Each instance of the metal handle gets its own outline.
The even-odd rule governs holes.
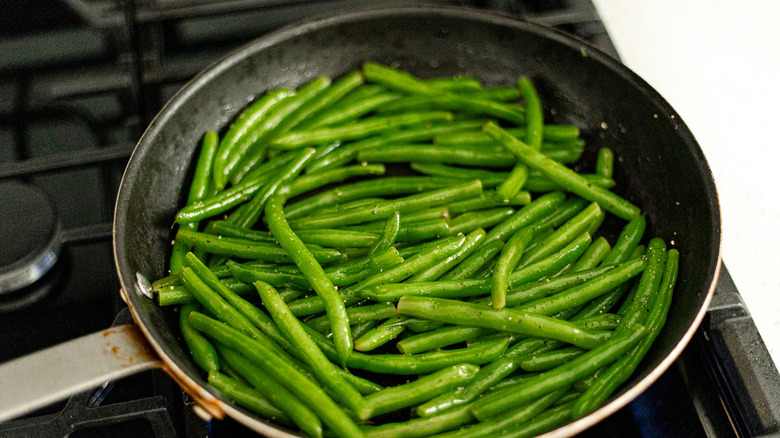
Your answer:
[[[0,380],[2,387],[0,394],[0,423],[19,416],[109,381],[161,366],[161,361],[150,347],[135,324],[127,324],[84,336],[0,365]]]

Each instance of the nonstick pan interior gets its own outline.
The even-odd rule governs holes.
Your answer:
[[[184,202],[187,183],[192,171],[194,150],[206,130],[224,131],[228,123],[256,96],[276,87],[296,87],[321,74],[336,78],[370,60],[394,65],[424,78],[457,75],[475,76],[487,86],[514,85],[519,76],[529,76],[537,87],[544,105],[546,122],[574,124],[583,129],[588,148],[580,167],[591,170],[596,150],[606,145],[616,152],[616,191],[640,206],[648,217],[648,236],[660,236],[681,252],[679,279],[667,324],[651,351],[622,391],[637,384],[671,354],[696,322],[711,291],[719,263],[720,223],[716,192],[708,166],[694,138],[670,106],[643,81],[614,60],[586,44],[550,29],[503,15],[459,9],[411,8],[399,10],[376,10],[359,12],[312,22],[271,34],[226,56],[190,82],[164,108],[141,139],[124,176],[118,200],[115,221],[115,255],[122,283],[128,294],[135,318],[160,353],[170,358],[174,372],[182,372],[201,386],[207,385],[178,336],[177,315],[133,291],[137,272],[152,280],[166,275],[174,215]],[[605,232],[612,242],[623,223],[608,219]]]

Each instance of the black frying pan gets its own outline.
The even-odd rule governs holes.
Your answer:
[[[699,146],[680,118],[662,97],[622,64],[587,44],[554,30],[504,15],[463,9],[422,7],[364,11],[313,21],[268,35],[233,52],[192,80],[163,109],[143,135],[129,163],[121,186],[115,212],[115,257],[124,296],[141,331],[162,361],[162,366],[214,416],[228,415],[262,433],[277,435],[285,431],[222,398],[209,387],[178,335],[177,315],[169,309],[160,308],[146,296],[142,278],[155,279],[166,275],[174,214],[184,202],[197,144],[206,130],[222,131],[254,96],[277,87],[297,87],[320,74],[336,78],[370,60],[394,65],[422,77],[465,75],[480,78],[487,86],[510,85],[521,75],[529,76],[538,88],[548,123],[574,124],[583,128],[588,150],[580,166],[589,167],[598,147],[606,146],[615,150],[617,191],[641,207],[648,217],[648,235],[663,237],[681,252],[680,274],[668,321],[645,360],[605,407],[553,433],[568,436],[589,427],[619,409],[648,387],[679,355],[700,322],[711,297],[720,264],[720,214],[713,178]],[[616,222],[606,232],[618,232],[620,225]]]

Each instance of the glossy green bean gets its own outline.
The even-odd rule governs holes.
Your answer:
[[[211,194],[210,190],[213,170],[213,165],[219,141],[217,133],[213,131],[209,131],[204,134],[192,181],[188,192],[187,205],[190,205],[207,197]],[[181,268],[184,256],[189,249],[187,245],[174,242],[169,262],[169,270],[172,274],[176,274]],[[199,224],[196,222],[191,222],[184,224],[180,224],[180,228],[186,229],[192,231],[197,231]]]
[[[269,229],[279,241],[280,245],[286,250],[295,263],[310,282],[312,287],[323,302],[328,313],[334,339],[341,364],[343,365],[352,350],[352,341],[346,309],[335,287],[314,256],[292,230],[285,217],[283,207],[285,200],[282,196],[275,195],[270,198],[265,209],[265,216]]]
[[[261,395],[269,400],[271,404],[281,410],[303,431],[310,434],[322,434],[322,425],[317,415],[296,396],[261,368],[257,367],[250,361],[233,349],[221,345],[219,349],[220,355],[226,363],[240,375],[246,379]]]
[[[575,172],[541,154],[505,132],[496,124],[489,122],[484,127],[485,131],[515,154],[519,160],[530,167],[538,170],[551,180],[583,198],[598,203],[605,210],[623,219],[630,220],[640,214],[640,209],[628,201],[613,193],[599,187],[594,186]]]
[[[515,209],[511,207],[500,207],[496,208],[488,209],[464,213],[459,215],[452,220],[449,225],[449,234],[468,233],[480,228],[489,228],[504,221],[515,213]]]
[[[604,147],[599,149],[596,160],[596,174],[599,175],[610,178],[612,178],[614,166],[614,152],[610,148]]]
[[[659,333],[665,322],[671,304],[671,300],[679,266],[679,252],[673,248],[667,253],[663,276],[658,289],[658,294],[647,317],[646,322],[649,332],[645,338],[627,354],[619,359],[603,373],[598,376],[575,403],[572,412],[575,419],[590,412],[603,403],[615,389],[631,375],[647,352]]]
[[[276,103],[258,125],[249,132],[246,136],[242,137],[233,154],[229,156],[225,163],[224,174],[232,181],[231,177],[236,174],[244,174],[250,170],[256,161],[256,157],[262,157],[271,139],[276,137],[292,127],[295,117],[296,110],[305,106],[310,102],[321,92],[329,86],[331,82],[329,78],[321,76],[316,78],[300,88],[295,94]]]
[[[271,315],[273,319],[302,358],[309,366],[319,381],[335,395],[337,399],[354,412],[361,412],[365,403],[362,396],[350,385],[343,378],[337,370],[335,365],[327,359],[307,334],[296,317],[291,314],[288,307],[274,288],[266,283],[259,282],[254,283],[265,307]],[[329,317],[333,317],[332,312]]]
[[[471,412],[477,419],[482,420],[489,418],[556,390],[570,386],[573,382],[586,376],[605,365],[611,363],[635,345],[646,334],[646,328],[637,325],[627,336],[619,337],[610,340],[569,362],[552,370],[545,372],[526,382],[490,393],[471,406]]]
[[[473,420],[467,405],[464,407],[453,409],[434,417],[426,418],[413,418],[405,422],[387,423],[375,426],[362,426],[361,428],[369,438],[413,438],[422,437],[455,429]]]
[[[350,166],[338,168],[299,177],[290,184],[280,189],[279,194],[292,198],[332,183],[341,182],[350,178],[359,176],[378,175],[383,175],[385,172],[385,165],[375,165],[362,164],[360,165]]]
[[[227,185],[229,178],[229,173],[226,169],[227,162],[233,157],[245,154],[247,150],[256,139],[255,136],[260,134],[250,134],[272,110],[278,106],[280,102],[291,97],[295,92],[288,90],[279,89],[270,91],[257,100],[241,113],[233,124],[228,129],[221,141],[215,158],[213,180],[216,189],[221,190]]]
[[[244,239],[228,238],[197,232],[181,231],[179,239],[194,247],[203,249],[209,253],[242,258],[259,260],[276,263],[292,263],[292,259],[286,250],[276,245],[267,243],[249,241]],[[341,254],[335,250],[313,246],[308,249],[319,262],[326,263],[341,259]]]
[[[648,244],[645,256],[647,260],[647,265],[641,276],[637,287],[637,291],[625,313],[622,315],[620,326],[616,329],[616,333],[620,334],[631,327],[636,324],[642,324],[647,316],[650,312],[652,303],[656,298],[661,280],[664,273],[664,267],[666,259],[666,245],[663,239],[657,238],[652,238]]]
[[[405,195],[440,189],[457,185],[460,181],[449,178],[411,177],[390,177],[386,178],[373,179],[345,185],[314,195],[290,205],[285,210],[285,214],[290,220],[299,218],[319,208],[369,197]]]
[[[523,206],[531,203],[531,196],[529,192],[525,191],[520,191],[510,198],[505,200],[499,200],[490,194],[484,194],[479,197],[453,203],[448,206],[450,214],[455,215],[471,211],[493,208],[503,206]]]
[[[450,326],[446,325],[438,329],[431,331],[417,334],[405,338],[397,342],[396,345],[399,351],[404,354],[416,354],[431,351],[436,349],[466,341],[493,332],[493,330],[476,327]]]
[[[422,109],[431,110],[462,111],[470,114],[487,116],[517,124],[523,124],[525,120],[525,110],[521,107],[491,100],[477,95],[463,94],[440,94],[429,96],[407,96],[385,105],[380,109],[380,113],[400,113]]]
[[[523,312],[512,309],[493,309],[486,306],[446,299],[425,297],[404,296],[398,301],[397,308],[399,314],[425,318],[448,323],[486,328],[528,335],[560,340],[583,348],[592,349],[603,343],[603,339],[568,322],[534,313]]]
[[[180,310],[179,325],[183,338],[192,357],[194,362],[202,369],[207,372],[215,372],[219,371],[220,367],[218,356],[215,348],[207,339],[189,325],[189,314],[199,309],[200,305],[192,304],[185,304]]]
[[[260,191],[256,192],[251,201],[247,203],[237,216],[233,219],[229,218],[232,223],[240,227],[251,228],[259,219],[262,215],[266,204],[269,198],[275,194],[283,187],[296,177],[311,160],[316,152],[313,148],[306,148],[296,153],[291,161],[280,170],[279,174],[267,182]]]
[[[537,261],[557,251],[578,236],[584,232],[588,232],[591,225],[603,216],[603,212],[597,203],[592,203],[554,231],[554,232],[543,240],[535,247],[524,254],[521,262],[521,266]]]
[[[176,213],[175,219],[177,223],[182,224],[196,222],[222,213],[250,199],[253,195],[264,187],[267,182],[266,178],[258,178],[235,186],[221,192],[211,197],[189,204]]]
[[[529,424],[535,423],[534,418],[562,397],[567,392],[568,388],[562,388],[531,401],[525,405],[507,412],[493,419],[464,427],[459,430],[432,436],[439,438],[469,438],[499,436],[503,436],[512,431],[515,431],[518,425]]]
[[[400,227],[400,213],[396,211],[396,212],[388,217],[385,225],[380,236],[369,249],[369,255],[387,250],[389,248],[394,244]]]
[[[491,279],[491,295],[492,307],[495,309],[500,309],[506,306],[506,297],[510,272],[514,271],[526,247],[530,241],[533,235],[533,229],[528,227],[524,227],[515,232],[503,247],[496,263]]]
[[[454,77],[446,77],[430,79],[423,81],[428,85],[433,87],[440,91],[451,92],[473,92],[484,91],[481,82],[476,78],[461,76],[456,76]]]
[[[414,241],[421,241],[440,238],[454,234],[446,218],[434,219],[410,223],[406,225],[401,225],[396,235],[395,242],[398,243]],[[377,223],[368,223],[343,227],[344,229],[376,233],[382,231]]]
[[[311,118],[308,122],[304,122],[299,125],[300,130],[314,129],[342,124],[359,118],[374,111],[378,108],[401,97],[401,95],[378,88],[376,94],[369,95],[354,99],[349,101],[339,102],[333,107],[319,115]],[[361,87],[364,89],[368,87]]]
[[[430,111],[426,112],[411,112],[403,114],[386,116],[376,116],[359,120],[345,125],[319,128],[306,131],[292,131],[285,135],[275,138],[271,143],[274,148],[284,150],[295,149],[335,141],[360,140],[375,134],[386,132],[390,130],[433,122],[448,122],[453,120],[452,114],[444,111]]]
[[[561,365],[582,355],[586,350],[576,347],[566,347],[537,354],[531,357],[519,361],[519,367],[528,372],[536,372],[549,370]]]
[[[312,98],[293,112],[285,122],[283,131],[296,128],[303,122],[311,118],[320,112],[328,109],[342,98],[359,87],[364,83],[364,77],[359,71],[354,71],[346,74],[340,79],[328,87],[321,90]]]
[[[362,67],[362,71],[367,81],[381,85],[391,90],[407,94],[416,94],[433,95],[443,93],[438,88],[423,81],[408,73],[389,66],[374,62],[365,62]]]
[[[359,306],[355,306],[347,308],[347,312],[349,319],[351,325],[361,324],[368,321],[388,319],[395,315],[395,306],[391,303],[380,303],[378,304]],[[329,330],[330,324],[327,315],[323,315],[306,322],[308,326],[319,332],[323,332]]]
[[[357,156],[358,161],[390,163],[412,162],[447,164],[453,164],[471,167],[509,168],[516,162],[515,156],[506,151],[488,150],[477,146],[463,145],[455,147],[426,144],[392,144],[381,148],[373,148],[360,151]]]
[[[611,248],[607,240],[602,236],[593,241],[592,243],[579,259],[572,265],[571,272],[580,272],[594,267],[599,265],[609,252]]]
[[[409,279],[410,282],[429,281],[433,281],[437,280],[446,273],[468,257],[480,247],[486,234],[483,229],[478,228],[467,235],[463,244],[458,251],[442,260],[435,265],[427,269],[416,274]]]
[[[480,195],[483,188],[478,180],[467,183],[400,198],[371,209],[354,210],[338,214],[323,215],[305,220],[295,219],[290,221],[290,226],[295,229],[328,228],[355,224],[389,217],[397,211],[403,215],[406,212],[422,208],[445,205],[449,202]]]
[[[610,270],[582,284],[555,295],[531,301],[519,306],[518,310],[532,311],[545,315],[553,315],[558,312],[580,305],[584,304],[626,282],[638,275],[645,269],[648,262],[640,257],[631,261],[621,264]]]
[[[487,243],[483,242],[477,251],[457,265],[457,267],[440,278],[443,280],[453,280],[468,279],[472,277],[498,254],[503,246],[503,242],[498,240]]]
[[[478,129],[484,122],[483,120],[460,120],[447,123],[435,124],[418,127],[412,126],[400,131],[377,136],[350,143],[317,160],[311,167],[311,172],[319,171],[340,166],[354,160],[361,150],[376,148],[391,144],[426,141],[441,133],[459,133],[468,132],[474,129]]]
[[[427,376],[423,376],[412,382],[384,389],[365,398],[365,405],[358,415],[360,419],[365,420],[375,416],[391,412],[429,400],[437,395],[469,380],[479,371],[479,367],[471,364],[460,364],[441,369]]]
[[[283,360],[272,350],[265,345],[220,322],[194,311],[190,316],[190,322],[193,327],[210,337],[231,348],[236,350],[284,386],[319,416],[322,422],[341,436],[348,436],[359,437],[363,435],[347,414],[324,392],[320,386]]]
[[[208,383],[219,391],[227,396],[238,404],[272,421],[285,425],[290,426],[295,424],[289,416],[269,402],[268,399],[255,389],[233,377],[217,372],[210,372],[208,376]]]
[[[510,217],[496,226],[488,232],[485,241],[486,244],[495,240],[505,241],[520,228],[530,225],[551,212],[559,206],[565,200],[565,195],[559,192],[553,192],[541,196],[516,212]]]
[[[442,134],[435,136],[432,142],[442,144],[480,144],[484,143],[495,142],[488,134],[480,131],[475,131],[470,133],[460,134]],[[580,134],[578,127],[573,125],[548,125],[543,126],[542,131],[544,140],[554,142],[577,140]],[[513,127],[504,129],[511,135],[520,138],[525,138],[527,131],[525,127]]]

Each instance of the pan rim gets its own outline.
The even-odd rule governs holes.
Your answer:
[[[170,117],[194,94],[217,76],[258,51],[313,31],[341,24],[385,17],[412,16],[418,18],[422,15],[469,20],[531,32],[572,48],[578,45],[597,61],[617,74],[643,93],[656,106],[665,110],[663,116],[677,115],[669,103],[639,76],[615,59],[583,40],[542,24],[506,13],[451,6],[409,6],[405,7],[387,7],[364,9],[311,19],[288,26],[251,41],[233,50],[211,63],[176,92],[151,121],[141,136],[129,160],[121,181],[114,212],[113,229],[113,243],[114,259],[121,287],[124,291],[134,319],[152,346],[166,364],[167,371],[179,381],[192,382],[193,386],[215,400],[215,404],[193,394],[199,402],[218,407],[218,412],[223,412],[256,431],[277,436],[293,436],[238,407],[231,402],[225,402],[212,387],[198,385],[194,378],[185,372],[167,353],[158,334],[150,330],[151,321],[133,305],[139,297],[133,291],[135,273],[129,271],[128,261],[121,254],[125,253],[125,235],[117,231],[125,229],[125,222],[133,178],[139,171],[143,158],[150,148],[151,142],[163,128]],[[682,119],[675,116],[674,121],[679,136],[692,147],[700,172],[708,177],[704,184],[713,191],[712,222],[712,238],[717,245],[716,260],[707,272],[711,282],[702,306],[691,325],[671,352],[643,379],[625,392],[596,411],[544,435],[548,437],[569,436],[589,428],[629,403],[669,368],[687,345],[703,319],[713,295],[721,264],[721,219],[719,202],[713,176],[700,147]]]

